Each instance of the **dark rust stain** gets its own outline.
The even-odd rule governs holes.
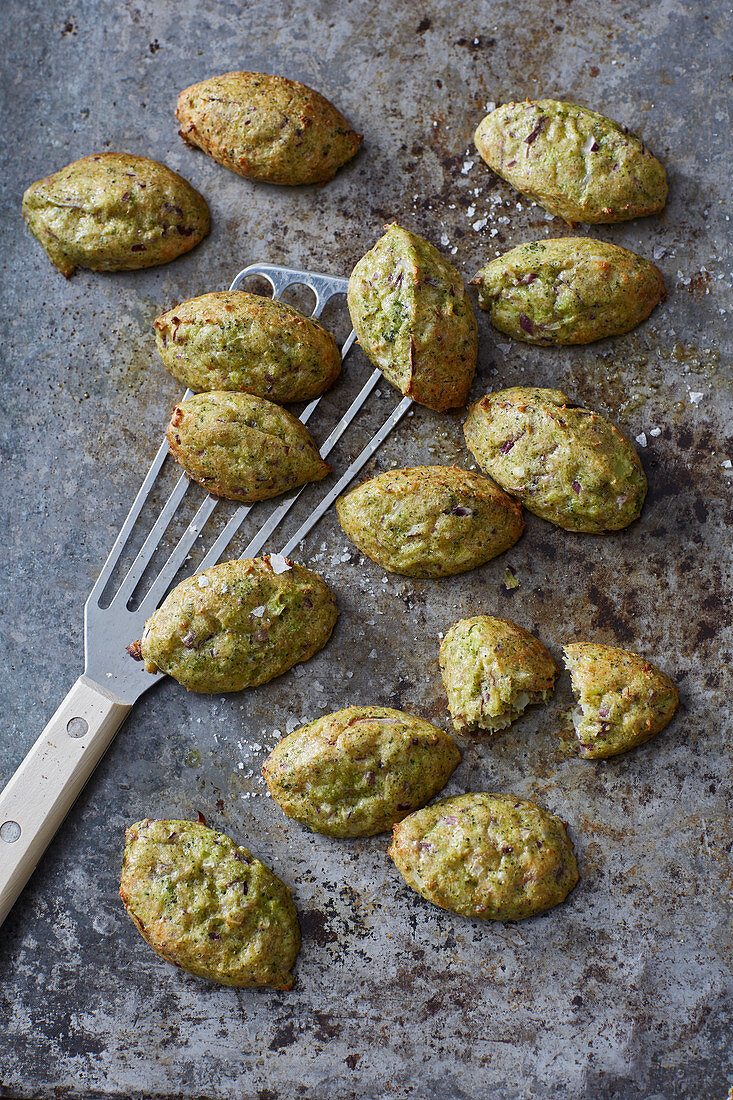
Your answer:
[[[318,910],[306,910],[298,915],[303,939],[312,941],[319,946],[324,946],[337,940],[336,932],[329,925],[327,916]]]
[[[314,1012],[314,1018],[317,1025],[313,1033],[314,1037],[319,1041],[326,1042],[337,1037],[343,1031],[343,1022],[339,1020],[335,1020],[331,1015],[323,1012]]]
[[[626,618],[620,613],[609,596],[602,592],[594,582],[588,586],[588,597],[591,603],[595,605],[597,612],[595,616],[594,628],[609,628],[617,641],[631,641],[634,636],[634,630],[630,628]],[[633,605],[633,599],[630,595],[626,601]]]
[[[296,1042],[297,1036],[294,1022],[289,1022],[275,1031],[273,1038],[269,1046],[270,1051],[277,1051],[292,1045]]]
[[[693,502],[693,512],[700,523],[705,523],[708,518],[708,511],[703,501],[698,498]]]

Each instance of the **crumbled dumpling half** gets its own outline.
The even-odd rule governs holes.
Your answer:
[[[523,628],[508,620],[480,615],[454,623],[443,640],[440,650],[440,665],[448,699],[449,710],[458,731],[484,730],[492,734],[504,729],[521,716],[529,705],[546,702],[551,698],[558,670],[552,656],[540,641]]]
[[[592,643],[574,643],[564,647],[564,662],[571,676],[571,686],[578,702],[566,715],[566,724],[559,737],[568,750],[587,759],[601,759],[620,754],[645,743],[662,730],[671,720],[678,707],[679,694],[672,680],[642,656],[619,648]]]

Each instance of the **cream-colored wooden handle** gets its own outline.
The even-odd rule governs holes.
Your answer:
[[[0,926],[6,917],[53,837],[131,708],[130,704],[108,692],[86,676],[80,676],[18,769],[0,794]]]

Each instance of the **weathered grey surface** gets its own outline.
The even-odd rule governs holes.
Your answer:
[[[328,515],[308,540],[303,558],[333,585],[343,610],[333,641],[315,660],[256,692],[209,700],[165,682],[141,700],[0,933],[0,1096],[331,1098],[682,1100],[724,1098],[731,1081],[729,743],[725,687],[730,660],[726,519],[730,514],[730,390],[725,371],[730,274],[725,262],[729,77],[724,65],[725,5],[666,0],[628,4],[590,0],[383,4],[337,0],[252,3],[6,0],[3,6],[6,141],[2,443],[6,586],[2,602],[3,659],[0,782],[8,778],[82,667],[82,606],[160,437],[179,388],[157,363],[150,324],[158,312],[181,298],[224,287],[243,264],[265,259],[345,274],[393,217],[445,247],[468,278],[501,248],[569,229],[518,198],[466,149],[488,101],[539,95],[574,98],[632,126],[668,166],[672,193],[663,217],[597,229],[597,235],[653,258],[664,271],[670,297],[645,326],[624,337],[583,349],[533,349],[496,334],[480,316],[480,365],[473,393],[524,382],[557,386],[639,435],[651,493],[639,524],[607,539],[568,535],[529,516],[526,535],[512,551],[472,574],[438,582],[406,581],[360,561]],[[563,640],[594,639],[642,650],[673,676],[682,690],[682,712],[666,732],[637,752],[598,764],[561,758],[553,734],[568,686],[494,743],[464,739],[464,759],[446,791],[494,789],[534,798],[569,821],[583,877],[565,906],[520,925],[485,927],[432,908],[406,888],[386,858],[387,838],[341,843],[306,833],[267,800],[258,767],[280,731],[353,702],[399,705],[444,724],[449,721],[437,666],[438,634],[457,618],[482,611],[516,618],[558,653]],[[305,937],[292,994],[238,992],[202,984],[157,960],[122,912],[117,892],[124,826],[142,816],[188,816],[198,811],[257,852],[294,888]],[[23,226],[18,213],[24,186],[77,157],[103,148],[137,152],[163,160],[203,191],[212,206],[213,235],[184,259],[150,272],[61,278]],[[231,68],[264,69],[304,80],[328,95],[366,137],[360,155],[328,187],[292,190],[253,185],[182,145],[172,116],[177,91],[191,82]],[[458,414],[418,411],[404,422],[367,472],[419,462],[467,462]],[[501,583],[508,561],[522,583],[511,593]],[[385,385],[371,422],[395,404]]]

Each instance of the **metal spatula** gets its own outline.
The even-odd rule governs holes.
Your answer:
[[[159,489],[164,464],[172,464],[164,439],[85,605],[85,669],[0,795],[0,925],[4,920],[62,822],[136,700],[163,675],[151,675],[127,654],[125,644],[140,637],[145,623],[167,593],[197,540],[205,538],[204,527],[221,502],[207,495],[140,600],[137,595],[146,582],[146,571],[169,528],[175,530],[178,510],[187,493],[203,492],[181,474],[110,600],[106,598],[125,551],[140,536],[141,514],[148,499]],[[295,284],[304,284],[316,297],[312,316],[319,317],[330,298],[346,293],[347,279],[257,263],[239,272],[230,289],[237,290],[245,279],[256,275],[268,281],[276,298]],[[413,404],[412,399],[403,397],[381,427],[279,551],[289,556]],[[320,447],[322,457],[328,456],[384,376],[375,369]],[[278,499],[274,508],[240,556],[256,556],[306,487]],[[252,506],[244,504],[235,510],[196,568],[198,572],[221,560]],[[299,419],[308,422],[321,401],[320,397],[308,403]],[[341,348],[345,360],[356,339],[352,331]]]

